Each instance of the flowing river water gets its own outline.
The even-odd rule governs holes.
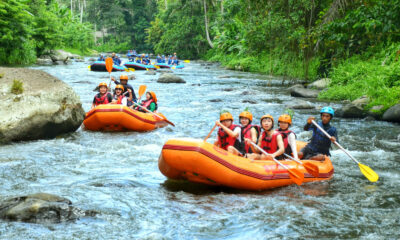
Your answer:
[[[222,109],[230,110],[236,119],[239,113],[248,105],[257,122],[262,114],[269,113],[277,118],[285,109],[286,104],[297,100],[290,96],[287,86],[281,86],[282,80],[263,75],[225,70],[217,65],[208,65],[194,62],[174,72],[186,80],[187,84],[162,84],[155,82],[159,76],[145,75],[145,71],[135,71],[136,80],[130,81],[136,91],[141,84],[147,85],[147,89],[155,91],[159,102],[159,109],[176,127],[170,126],[150,132],[142,133],[129,132],[115,133],[92,132],[81,129],[73,133],[60,136],[55,139],[13,143],[0,146],[0,201],[11,197],[41,192],[55,194],[70,199],[78,208],[100,212],[96,217],[85,217],[76,221],[57,224],[33,224],[17,222],[0,222],[0,239],[7,239],[271,239],[332,239],[400,239],[400,130],[399,125],[378,121],[334,118],[333,123],[338,129],[340,142],[355,157],[378,173],[381,179],[376,183],[371,183],[361,174],[357,165],[338,149],[332,151],[332,159],[335,169],[334,177],[329,181],[297,185],[261,192],[249,192],[168,180],[158,171],[158,158],[164,143],[171,138],[183,137],[204,138],[209,132]],[[89,72],[87,62],[68,65],[33,67],[54,75],[73,87],[80,97],[85,111],[89,110],[94,94],[93,90],[100,81],[108,81],[108,73]],[[319,116],[317,110],[295,110],[293,128],[300,140],[308,140],[311,134],[301,130],[309,115]],[[314,106],[322,106],[327,103],[313,101]],[[331,103],[334,108],[339,108],[341,104]],[[111,73],[118,78],[120,73]]]

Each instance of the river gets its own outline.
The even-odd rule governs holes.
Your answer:
[[[75,222],[66,222],[59,224],[34,224],[15,222],[0,222],[0,239],[7,239],[326,239],[330,238],[345,239],[400,239],[400,152],[400,125],[379,121],[334,118],[333,123],[338,129],[340,142],[355,157],[378,173],[381,179],[376,183],[371,183],[361,174],[357,165],[338,149],[332,151],[332,159],[335,169],[334,177],[330,181],[297,185],[261,192],[249,192],[167,180],[158,169],[158,158],[164,143],[170,138],[183,137],[203,138],[207,135],[222,109],[230,110],[237,121],[239,113],[248,105],[256,120],[266,112],[277,118],[285,109],[285,104],[295,100],[289,93],[286,86],[281,86],[281,79],[263,75],[226,70],[218,66],[192,62],[183,69],[174,72],[186,80],[187,84],[160,84],[156,82],[157,76],[145,75],[145,71],[135,71],[136,80],[130,81],[136,91],[141,84],[147,85],[147,89],[155,91],[159,102],[159,109],[176,127],[169,126],[151,132],[141,133],[130,132],[118,133],[91,132],[80,129],[74,133],[62,135],[55,139],[13,143],[0,146],[0,199],[40,192],[55,194],[70,199],[78,208],[100,212],[96,217],[84,217]],[[100,81],[108,81],[108,73],[89,72],[87,62],[68,65],[33,67],[45,71],[68,83],[79,94],[85,110],[89,110],[94,94],[93,90]],[[311,134],[301,130],[309,115],[319,116],[317,110],[295,110],[293,128],[300,140],[308,140]],[[323,106],[327,103],[313,101],[314,106]],[[337,109],[341,104],[329,104]],[[111,73],[118,78],[120,73]]]

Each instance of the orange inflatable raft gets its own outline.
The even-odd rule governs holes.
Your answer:
[[[247,190],[263,190],[290,185],[294,183],[287,170],[283,168],[273,161],[252,161],[247,158],[236,156],[209,143],[201,140],[189,139],[171,139],[165,143],[159,158],[159,170],[167,177],[173,179],[182,179],[212,185],[218,185]],[[309,162],[318,167],[319,172],[314,176],[307,172],[304,166],[290,160],[283,160],[279,161],[290,169],[297,169],[305,174],[303,182],[309,182],[327,180],[333,176],[334,170],[331,161],[328,156],[323,161],[315,160],[302,160],[303,163]],[[305,142],[298,142],[298,148],[305,145]]]
[[[100,105],[87,112],[86,116],[83,122],[86,129],[94,131],[148,131],[153,130],[157,128],[166,126],[167,124],[164,120],[150,113],[144,113],[139,111],[133,110],[125,106],[114,104],[107,104],[105,105]],[[160,112],[156,114],[165,118]]]

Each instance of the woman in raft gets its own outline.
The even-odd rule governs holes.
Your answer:
[[[130,89],[128,89],[128,91],[124,93],[124,86],[120,84],[117,84],[115,88],[115,92],[113,96],[112,104],[120,104],[124,106],[127,106],[128,100],[131,101],[132,101],[132,90]],[[129,98],[128,98],[124,95],[127,93],[129,93]]]
[[[228,151],[228,152],[232,153],[236,153],[241,147],[241,128],[237,125],[233,124],[233,118],[230,112],[224,112],[220,114],[220,120],[218,120],[214,123],[221,128],[218,129],[217,139],[214,143],[214,145]]]
[[[291,126],[292,122],[291,116],[287,114],[282,114],[278,119],[278,123],[279,129],[275,130],[278,131],[281,135],[283,140],[285,151],[284,153],[292,157],[292,153],[295,159],[299,160],[298,153],[297,154],[296,136],[294,132],[288,129]]]
[[[141,107],[135,107],[135,109],[143,112],[147,112],[142,108],[145,108],[150,111],[153,112],[155,112],[156,111],[158,107],[156,94],[152,91],[150,91],[146,93],[146,100],[143,100],[140,104]]]
[[[262,134],[258,140],[258,146],[268,153],[268,155],[266,155],[257,149],[258,148],[253,147],[253,154],[249,154],[248,157],[253,160],[272,160],[272,158],[278,159],[282,159],[284,151],[285,151],[283,139],[280,133],[273,129],[274,124],[274,120],[272,116],[268,114],[262,116],[260,120],[260,124],[263,130],[264,130]],[[245,139],[247,144],[252,145],[251,139]]]
[[[113,98],[111,93],[108,92],[108,88],[106,83],[104,82],[103,82],[98,85],[99,91],[99,93],[95,95],[91,108],[93,109],[95,107],[102,104],[106,104],[111,103]]]

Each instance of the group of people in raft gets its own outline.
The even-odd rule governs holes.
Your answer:
[[[121,75],[119,81],[112,77],[111,79],[116,85],[113,93],[108,92],[108,88],[107,83],[103,82],[98,85],[99,91],[94,97],[92,105],[92,109],[97,106],[103,104],[119,104],[130,107],[131,109],[135,109],[143,112],[147,111],[143,109],[146,109],[152,112],[156,111],[158,107],[156,94],[152,91],[146,92],[146,99],[139,104],[137,99],[133,88],[128,82],[128,75]]]
[[[260,120],[260,125],[252,125],[253,116],[249,111],[245,110],[239,114],[239,120],[241,125],[234,125],[232,114],[228,112],[221,113],[220,118],[215,124],[220,127],[218,131],[217,139],[213,144],[233,154],[245,157],[254,160],[272,160],[272,158],[279,160],[287,158],[285,154],[293,157],[298,160],[303,159],[323,160],[326,155],[330,156],[330,152],[331,142],[337,141],[337,129],[329,124],[334,115],[334,110],[330,107],[323,107],[320,112],[321,120],[318,124],[327,132],[332,136],[329,140],[317,127],[312,124],[312,120],[315,120],[315,117],[309,117],[304,127],[305,131],[313,131],[311,140],[298,154],[296,144],[296,136],[294,132],[289,129],[292,124],[292,120],[290,115],[286,114],[279,116],[278,121],[278,129],[274,129],[274,117],[268,114],[262,116]],[[258,150],[253,144],[257,144],[262,149],[269,154],[267,155]]]

